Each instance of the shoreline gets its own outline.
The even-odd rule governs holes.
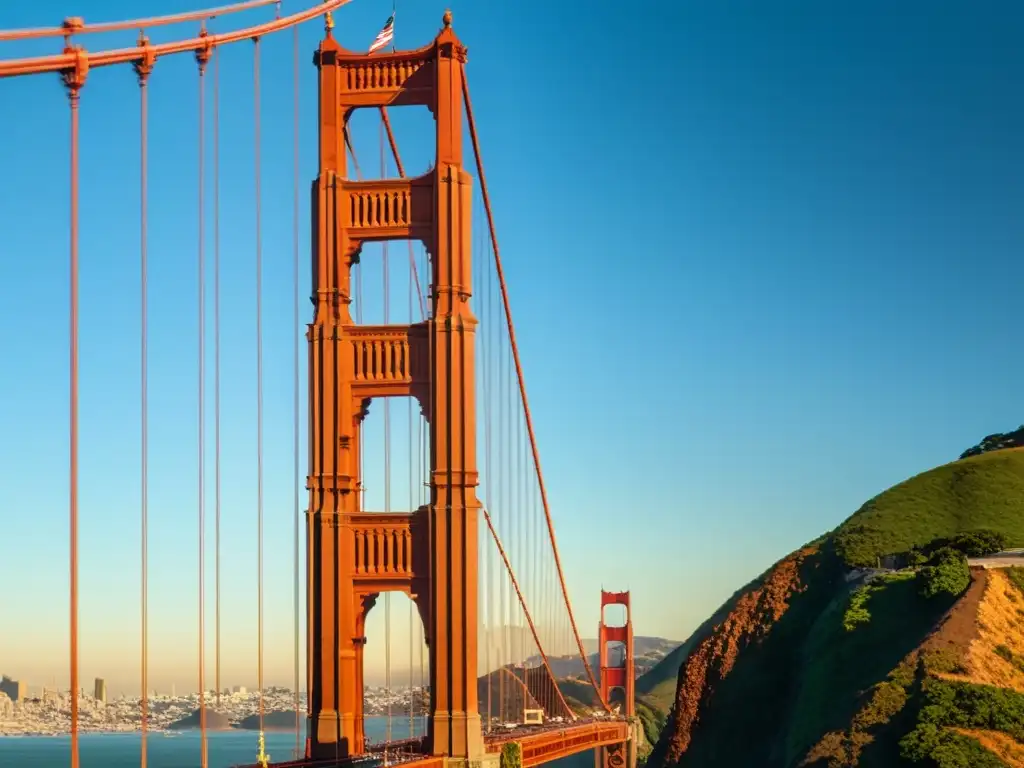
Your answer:
[[[40,731],[8,732],[0,731],[0,739],[9,738],[45,738],[70,737],[70,730],[60,731]],[[134,735],[141,734],[141,729],[92,728],[90,729],[79,729],[79,736],[104,735]],[[198,733],[200,728],[192,728],[172,729],[166,728],[147,728],[147,734],[158,734],[166,736],[171,736],[182,734]],[[227,728],[207,729],[207,734],[236,733],[259,733],[258,729],[246,728],[232,726]],[[264,729],[264,733],[294,733],[294,728],[280,727],[269,727]]]

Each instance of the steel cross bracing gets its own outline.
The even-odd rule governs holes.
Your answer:
[[[261,106],[261,38],[290,29],[293,34],[293,183],[292,229],[294,505],[294,707],[300,709],[300,603],[305,583],[307,727],[295,722],[295,761],[279,765],[339,764],[379,757],[386,763],[432,763],[454,757],[483,760],[515,741],[528,767],[594,748],[615,768],[622,764],[622,746],[633,739],[631,718],[610,712],[607,684],[599,686],[574,619],[552,523],[465,71],[467,54],[446,11],[440,33],[424,48],[367,55],[344,49],[333,36],[333,14],[350,0],[329,0],[283,16],[280,2],[255,0],[190,13],[102,24],[71,17],[58,27],[0,32],[0,45],[61,36],[64,49],[52,55],[14,58],[0,49],[0,78],[55,73],[62,77],[70,104],[70,306],[69,691],[79,690],[78,320],[80,103],[88,99],[89,72],[96,67],[130,65],[139,84],[140,168],[141,488],[140,653],[141,765],[147,765],[149,633],[155,615],[149,602],[148,472],[148,172],[151,74],[165,56],[192,52],[197,65],[198,189],[198,446],[198,609],[200,765],[207,766],[207,711],[220,705],[221,336],[220,48],[244,40],[253,44],[256,323],[259,534],[256,553],[260,764],[267,761],[262,738],[264,712],[263,477],[262,313]],[[425,733],[415,734],[420,716],[408,709],[410,738],[371,744],[363,735],[363,660],[366,618],[381,593],[405,592],[423,621],[421,641],[429,654]],[[310,452],[307,463],[308,510],[300,510],[300,253],[300,25],[321,16],[328,22],[319,50],[319,165],[313,204],[313,322],[307,327]],[[389,397],[412,397],[422,411],[418,435],[409,409],[409,477],[422,467],[427,494],[418,500],[410,487],[409,511],[366,512],[362,428],[372,400],[383,399],[386,425]],[[408,105],[425,105],[434,116],[437,154],[425,175],[407,176],[389,112]],[[207,388],[214,390],[214,675],[207,675],[206,409]],[[380,115],[381,177],[364,179],[352,144],[353,112],[369,106]],[[395,325],[388,317],[388,239],[408,241],[409,322]],[[360,325],[366,290],[361,261],[378,257],[384,261],[384,325]],[[590,716],[573,709],[559,686],[552,666],[576,655],[591,691]],[[90,51],[87,34],[138,31],[135,45]],[[199,23],[198,35],[152,44],[145,33],[158,27]],[[272,5],[273,19],[229,30],[225,19]],[[70,696],[71,766],[78,767],[80,727],[77,696]],[[208,240],[213,231],[213,328],[207,318]],[[541,725],[516,725],[525,709],[541,710],[548,722]],[[463,164],[463,121],[468,127],[475,178]],[[205,365],[208,335],[215,349],[212,388]],[[388,681],[390,686],[390,612],[387,608]],[[386,479],[392,434],[384,436]],[[306,558],[301,557],[301,528],[306,528]],[[410,685],[416,657],[410,636]],[[483,454],[483,475],[477,468],[478,446]],[[473,230],[474,213],[486,225]]]

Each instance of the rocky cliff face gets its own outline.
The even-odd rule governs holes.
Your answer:
[[[799,653],[798,635],[805,633],[809,617],[822,609],[841,579],[835,554],[809,545],[781,561],[739,595],[721,620],[706,628],[705,635],[694,642],[679,670],[675,699],[665,727],[649,759],[650,766],[703,765],[741,766],[751,758],[751,742],[769,743],[771,733],[782,726],[783,710],[772,700],[786,697],[793,680],[791,673]]]
[[[804,591],[806,587],[800,576],[800,566],[817,550],[810,548],[796,552],[775,566],[761,585],[742,595],[724,621],[713,628],[708,636],[698,643],[680,668],[675,702],[663,736],[652,755],[652,762],[673,765],[677,763],[690,746],[703,710],[721,683],[732,671],[741,652],[764,638],[787,610],[793,595]]]
[[[968,589],[947,599],[922,599],[913,574],[891,575],[847,589],[831,581],[834,597],[823,603],[826,582],[821,561],[814,572],[807,568],[820,555],[812,550],[802,550],[775,566],[762,582],[743,594],[725,619],[696,644],[680,669],[677,694],[672,712],[648,760],[649,768],[806,768],[894,768],[908,765],[981,768],[1024,765],[1024,568],[1009,571],[973,569]],[[859,622],[849,623],[851,595],[870,594]]]

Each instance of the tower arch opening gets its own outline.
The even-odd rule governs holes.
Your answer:
[[[414,600],[403,591],[389,591],[372,596],[364,618],[363,683],[363,730],[367,744],[392,743],[418,739],[426,734],[426,716],[429,704],[428,671],[428,654],[423,623]]]

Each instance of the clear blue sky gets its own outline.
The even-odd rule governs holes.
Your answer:
[[[1021,424],[1018,290],[1024,277],[1024,51],[1024,10],[1010,0],[970,4],[757,2],[633,3],[452,2],[456,31],[470,48],[470,76],[532,404],[569,583],[584,634],[594,635],[599,586],[633,590],[637,632],[682,638],[735,589],[787,552],[839,523],[871,495],[923,469],[950,460],[984,435]],[[0,534],[4,555],[0,669],[36,681],[65,674],[67,463],[67,104],[55,75],[0,82],[0,226]],[[92,71],[82,101],[81,465],[83,676],[102,675],[129,689],[135,684],[138,602],[138,100],[133,74],[124,69]],[[152,80],[150,178],[150,465],[152,658],[156,685],[191,686],[196,604],[196,94],[194,61],[182,56],[159,62]],[[222,58],[223,456],[225,647],[231,650],[229,682],[254,683],[250,636],[255,625],[255,390],[251,43],[226,49]],[[263,43],[263,213],[269,681],[288,682],[291,664],[291,80],[291,35],[286,32]],[[317,21],[301,29],[303,295],[308,295],[308,182],[315,176],[315,70],[309,60],[323,27]],[[136,2],[98,0],[77,6],[63,2],[3,4],[0,27],[47,25],[77,13],[94,22],[137,15]],[[337,15],[337,36],[353,49],[365,49],[391,10],[384,0],[355,0]],[[436,33],[444,4],[403,0],[395,27],[398,48],[420,46]],[[422,172],[430,156],[429,120],[423,112],[395,119],[409,170]],[[356,124],[365,171],[374,169],[378,133],[370,118]],[[56,50],[57,40],[0,47],[4,57]],[[89,48],[132,45],[130,34],[86,39]],[[164,0],[146,7],[166,14],[197,6],[192,0]],[[396,278],[393,319],[405,320],[404,278]],[[154,41],[195,30],[153,30]],[[213,521],[211,442],[208,515]],[[405,430],[405,405],[392,414]]]

